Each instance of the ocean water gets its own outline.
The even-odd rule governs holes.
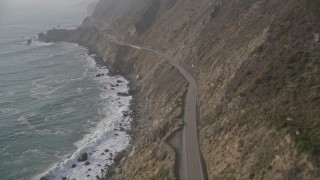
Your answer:
[[[126,132],[130,127],[130,118],[123,114],[129,112],[130,96],[124,97],[118,96],[117,92],[128,92],[127,82],[123,77],[119,76],[110,77],[106,75],[108,70],[95,64],[93,57],[88,55],[86,49],[75,44],[61,43],[41,43],[33,40],[30,46],[26,44],[28,39],[34,39],[37,34],[53,27],[72,28],[80,24],[86,13],[85,9],[68,7],[64,8],[17,6],[10,0],[1,0],[0,5],[0,176],[0,180],[39,179],[45,175],[49,179],[60,179],[64,177],[71,179],[95,179],[104,172],[104,168],[111,164],[116,153],[124,149],[129,145],[130,137]],[[89,154],[88,160],[84,162],[77,161],[80,154],[85,152]],[[96,74],[105,74],[98,78]],[[73,164],[77,164],[75,168],[71,168]],[[87,161],[90,165],[84,165]]]

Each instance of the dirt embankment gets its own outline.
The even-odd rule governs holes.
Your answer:
[[[150,0],[142,10],[128,21],[120,21],[104,31],[120,37],[124,40],[161,50],[173,57],[191,73],[198,83],[200,100],[200,119],[199,126],[201,150],[206,164],[209,179],[319,179],[320,135],[319,117],[320,93],[320,45],[319,41],[320,25],[318,21],[320,4],[314,1],[306,0],[299,1],[293,0],[286,1],[278,0],[248,0],[244,1],[232,0],[222,1],[202,0],[198,1],[188,0],[164,0],[154,1]],[[113,73],[119,72],[125,75],[132,82],[131,86],[135,91],[133,133],[135,137],[132,148],[128,150],[128,154],[121,162],[121,179],[174,179],[174,150],[164,141],[173,131],[181,126],[181,117],[183,94],[186,89],[186,82],[173,68],[154,55],[114,44],[94,29],[85,27],[89,29],[73,32],[70,36],[62,38],[91,47],[101,56],[101,61],[111,69]]]

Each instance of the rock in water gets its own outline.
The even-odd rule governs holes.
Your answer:
[[[49,179],[45,177],[41,177],[40,180],[47,180]]]
[[[74,168],[78,165],[74,164],[70,167]]]
[[[78,159],[79,162],[84,161],[86,161],[88,158],[88,154],[86,153],[84,153],[80,155]]]
[[[97,74],[96,77],[101,77],[106,75],[102,73],[103,74]]]
[[[30,45],[32,42],[32,40],[30,39],[27,40],[27,45]]]
[[[39,33],[38,36],[38,40],[42,42],[48,42],[46,35],[43,33]]]
[[[128,93],[118,92],[117,91],[117,95],[120,96],[130,96]]]

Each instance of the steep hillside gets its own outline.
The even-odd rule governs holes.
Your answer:
[[[319,176],[320,141],[319,136],[320,129],[319,88],[319,24],[316,20],[319,14],[318,9],[319,5],[313,1],[267,1],[263,0],[233,1],[208,1],[202,0],[195,4],[191,1],[187,3],[177,2],[168,9],[164,0],[160,8],[165,9],[157,18],[153,27],[137,37],[139,42],[157,49],[161,49],[175,57],[196,77],[200,89],[201,105],[200,139],[202,152],[207,165],[209,179],[242,178],[264,178],[268,179],[301,178],[312,179]]]
[[[134,0],[136,1],[128,0],[101,0],[95,5],[95,9],[92,14],[92,15],[84,19],[83,24],[85,26],[94,26],[97,28],[102,30],[110,27],[119,25],[121,21],[122,22],[132,21],[135,17],[135,15],[143,9],[148,1],[149,0]]]
[[[183,102],[187,84],[175,69],[154,55],[114,44],[102,33],[109,33],[129,42],[160,50],[175,58],[191,73],[198,83],[200,102],[200,120],[198,127],[200,138],[200,146],[209,179],[320,179],[320,120],[320,44],[319,40],[320,24],[318,20],[320,16],[320,2],[309,0],[242,0],[229,0],[223,1],[213,0],[148,0],[136,9],[135,15],[118,21],[112,25],[98,30],[89,26],[109,22],[105,19],[110,12],[98,7],[95,13],[97,21],[74,31],[52,30],[47,33],[48,40],[68,41],[80,43],[96,51],[101,57],[101,63],[106,65],[115,73],[123,73],[131,82],[132,89],[136,92],[133,105],[134,109],[133,114],[134,121],[132,134],[134,138],[132,146],[119,161],[117,165],[117,177],[124,179],[176,179],[179,174],[179,147],[173,147],[168,144],[169,140],[182,125]],[[123,11],[121,17],[125,17],[127,11]],[[135,11],[131,9],[128,14]]]

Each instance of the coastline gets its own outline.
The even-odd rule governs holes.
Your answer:
[[[58,175],[63,175],[60,173],[64,173],[64,176],[61,176],[62,179],[67,178],[66,172],[69,176],[70,171],[74,171],[73,169],[79,168],[76,166],[84,166],[88,169],[86,173],[95,172],[95,170],[90,166],[95,166],[91,161],[95,162],[97,158],[101,159],[101,160],[106,158],[105,155],[109,157],[101,163],[95,165],[99,165],[95,168],[101,171],[100,175],[95,178],[103,178],[109,168],[117,161],[116,157],[124,151],[130,146],[131,138],[130,130],[131,132],[131,124],[132,118],[130,117],[131,111],[131,105],[132,97],[130,94],[129,81],[125,77],[120,74],[111,74],[110,72],[104,63],[102,63],[102,59],[100,55],[94,50],[76,43],[74,43],[86,49],[86,63],[90,58],[96,65],[97,71],[94,78],[106,78],[113,79],[113,82],[107,81],[107,83],[102,83],[104,87],[103,90],[110,89],[113,91],[114,100],[112,100],[112,106],[118,106],[121,110],[125,106],[126,111],[121,111],[121,117],[119,120],[107,122],[108,127],[105,131],[106,135],[101,136],[106,136],[105,138],[97,136],[97,145],[91,149],[91,148],[83,150],[79,149],[80,147],[74,152],[73,151],[72,156],[67,158],[61,162],[57,162],[54,166],[49,168],[44,174],[37,176],[37,179],[45,180],[46,179],[59,179]],[[93,132],[99,131],[106,125],[100,126],[104,124],[103,121],[109,121],[110,117],[106,116],[99,122],[97,127],[93,129]],[[88,154],[88,158],[83,162],[79,161],[71,163],[72,159],[77,159],[81,157],[83,153]],[[128,136],[129,139],[125,146],[119,150],[118,145],[120,148],[122,143],[121,136]],[[100,150],[96,149],[101,144],[111,144],[115,144],[110,147],[110,149],[107,145],[107,149]],[[124,98],[130,99],[128,105],[123,106],[120,102],[116,101]],[[124,83],[127,88],[127,93],[121,91],[123,85]],[[121,141],[115,143],[110,142],[117,138]],[[91,133],[85,135],[85,139],[81,139],[80,142],[84,141],[88,135],[91,136]],[[93,138],[89,142],[89,146],[94,139]],[[97,157],[92,157],[97,153],[98,153]],[[91,175],[86,174],[87,178]],[[103,72],[107,72],[105,76]],[[111,124],[117,124],[115,126]],[[110,127],[114,127],[111,130]],[[104,81],[100,79],[99,81]],[[106,154],[110,154],[110,156]]]
[[[166,62],[161,57],[149,52],[140,51],[136,49],[122,45],[117,44],[94,28],[86,27],[82,27],[75,30],[66,30],[56,29],[47,31],[42,37],[42,41],[57,42],[67,42],[76,43],[85,47],[95,54],[97,54],[95,61],[101,66],[105,66],[110,70],[108,75],[121,75],[129,81],[129,88],[133,95],[133,99],[131,102],[132,118],[130,134],[131,141],[128,147],[116,158],[113,166],[107,173],[107,177],[110,179],[116,178],[120,174],[123,179],[150,177],[161,178],[162,176],[175,178],[178,172],[175,162],[177,158],[176,151],[168,141],[168,137],[172,136],[176,130],[181,128],[183,121],[182,117],[184,96],[188,86],[184,78],[179,71]],[[136,171],[134,167],[144,169],[151,166],[142,174],[135,174]],[[145,164],[138,167],[134,164]],[[161,77],[155,81],[155,76]],[[145,163],[145,158],[151,159]]]
[[[105,167],[105,176],[101,179],[117,179],[121,171],[120,167],[126,159],[129,154],[134,148],[133,146],[137,140],[138,136],[139,136],[137,132],[139,128],[138,127],[138,119],[145,121],[149,118],[148,111],[143,104],[147,103],[142,97],[141,92],[136,90],[137,86],[136,77],[134,77],[134,74],[128,74],[122,73],[115,68],[114,72],[109,71],[108,76],[115,76],[119,75],[128,81],[129,94],[132,98],[130,103],[129,108],[130,113],[126,115],[131,118],[131,127],[127,132],[131,138],[129,144],[126,148],[119,152],[115,155],[114,160],[111,166]],[[109,69],[108,64],[104,61],[102,56],[96,51],[92,48],[85,47],[89,50],[88,53],[90,55],[94,54],[95,55],[94,59],[99,66],[103,66]]]
[[[133,145],[137,140],[138,136],[139,136],[137,132],[139,128],[138,127],[138,119],[145,121],[149,118],[148,111],[143,104],[147,103],[142,97],[141,92],[136,90],[137,86],[137,81],[136,83],[137,78],[132,74],[128,74],[122,73],[118,69],[114,69],[112,73],[109,69],[108,74],[110,76],[121,76],[128,81],[128,89],[129,87],[128,93],[132,98],[128,109],[129,113],[123,115],[131,118],[130,128],[128,131],[124,131],[131,137],[129,144],[126,148],[114,155],[113,163],[109,166],[105,166],[104,171],[105,169],[105,175],[100,179],[117,179],[121,171],[120,167],[121,167],[126,158],[133,149]],[[93,59],[97,64],[98,66],[107,68],[107,69],[111,68],[109,63],[109,68],[107,62],[103,59],[102,55],[92,47],[87,47],[83,45],[79,44],[81,46],[85,47],[88,51],[88,55],[94,55]]]

